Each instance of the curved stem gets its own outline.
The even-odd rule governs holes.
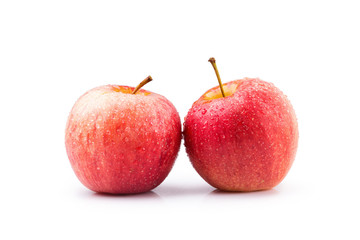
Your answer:
[[[134,90],[132,93],[132,94],[136,94],[137,91],[146,84],[151,81],[152,81],[152,77],[150,75],[141,82],[140,83]]]

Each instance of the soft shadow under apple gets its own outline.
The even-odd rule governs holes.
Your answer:
[[[147,200],[153,200],[157,201],[162,199],[161,198],[158,194],[153,191],[145,192],[146,193],[130,194],[114,194],[100,193],[88,191],[85,193],[81,195],[85,196],[86,198],[99,199],[105,199],[117,201],[124,200],[128,201]]]
[[[128,198],[145,199],[149,199],[160,198],[160,196],[156,193],[152,191],[149,191],[149,192],[133,194],[116,194],[98,193],[93,193],[94,196],[101,198]]]
[[[221,197],[225,196],[230,197],[241,197],[245,198],[260,197],[267,197],[277,195],[280,193],[279,191],[273,188],[274,189],[256,191],[250,192],[233,192],[223,191],[216,189],[209,193],[207,196],[212,198],[221,196]]]

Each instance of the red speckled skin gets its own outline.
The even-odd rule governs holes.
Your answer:
[[[232,95],[211,100],[205,100],[205,93],[199,100],[195,102],[185,118],[184,127],[184,137],[186,150],[193,166],[203,179],[216,188],[227,191],[251,191],[271,189],[282,181],[288,172],[295,158],[298,142],[298,125],[294,110],[286,96],[272,84],[258,79],[245,78],[226,84],[238,84],[235,91]],[[215,87],[207,92],[214,91],[220,87]]]
[[[130,93],[135,88],[115,85],[107,85],[90,90],[78,99],[73,108],[67,121],[65,143],[68,156],[72,167],[79,180],[88,188],[96,192],[116,194],[127,194],[145,192],[157,187],[166,177],[170,171],[178,153],[181,141],[181,125],[180,118],[174,106],[163,96],[143,90],[141,90],[134,95]]]

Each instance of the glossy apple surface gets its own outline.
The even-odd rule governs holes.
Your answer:
[[[227,83],[223,85],[226,97],[222,97],[219,87],[212,88],[203,95],[195,102],[185,118],[184,127],[184,136],[186,151],[195,170],[212,186],[221,190],[230,191],[251,191],[271,189],[283,180],[292,165],[296,154],[298,142],[298,125],[294,110],[286,96],[272,84],[258,79],[245,78]]]
[[[157,187],[167,176],[173,165],[179,150],[181,139],[181,124],[179,116],[174,106],[165,97],[145,90],[139,90],[136,94],[132,94],[134,88],[125,86],[113,85],[108,85],[92,89],[79,98],[73,107],[68,118],[66,129],[65,143],[68,156],[72,167],[79,180],[88,188],[96,192],[116,194],[125,194],[145,192]]]

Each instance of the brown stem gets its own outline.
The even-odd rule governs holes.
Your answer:
[[[223,97],[225,97],[225,94],[221,80],[216,64],[215,58],[211,57],[213,58],[211,58],[208,60],[212,65],[216,74],[220,88],[221,92]]]
[[[152,77],[150,75],[141,82],[140,83],[134,90],[132,93],[132,94],[136,94],[137,91],[146,84],[151,81],[152,81]]]

